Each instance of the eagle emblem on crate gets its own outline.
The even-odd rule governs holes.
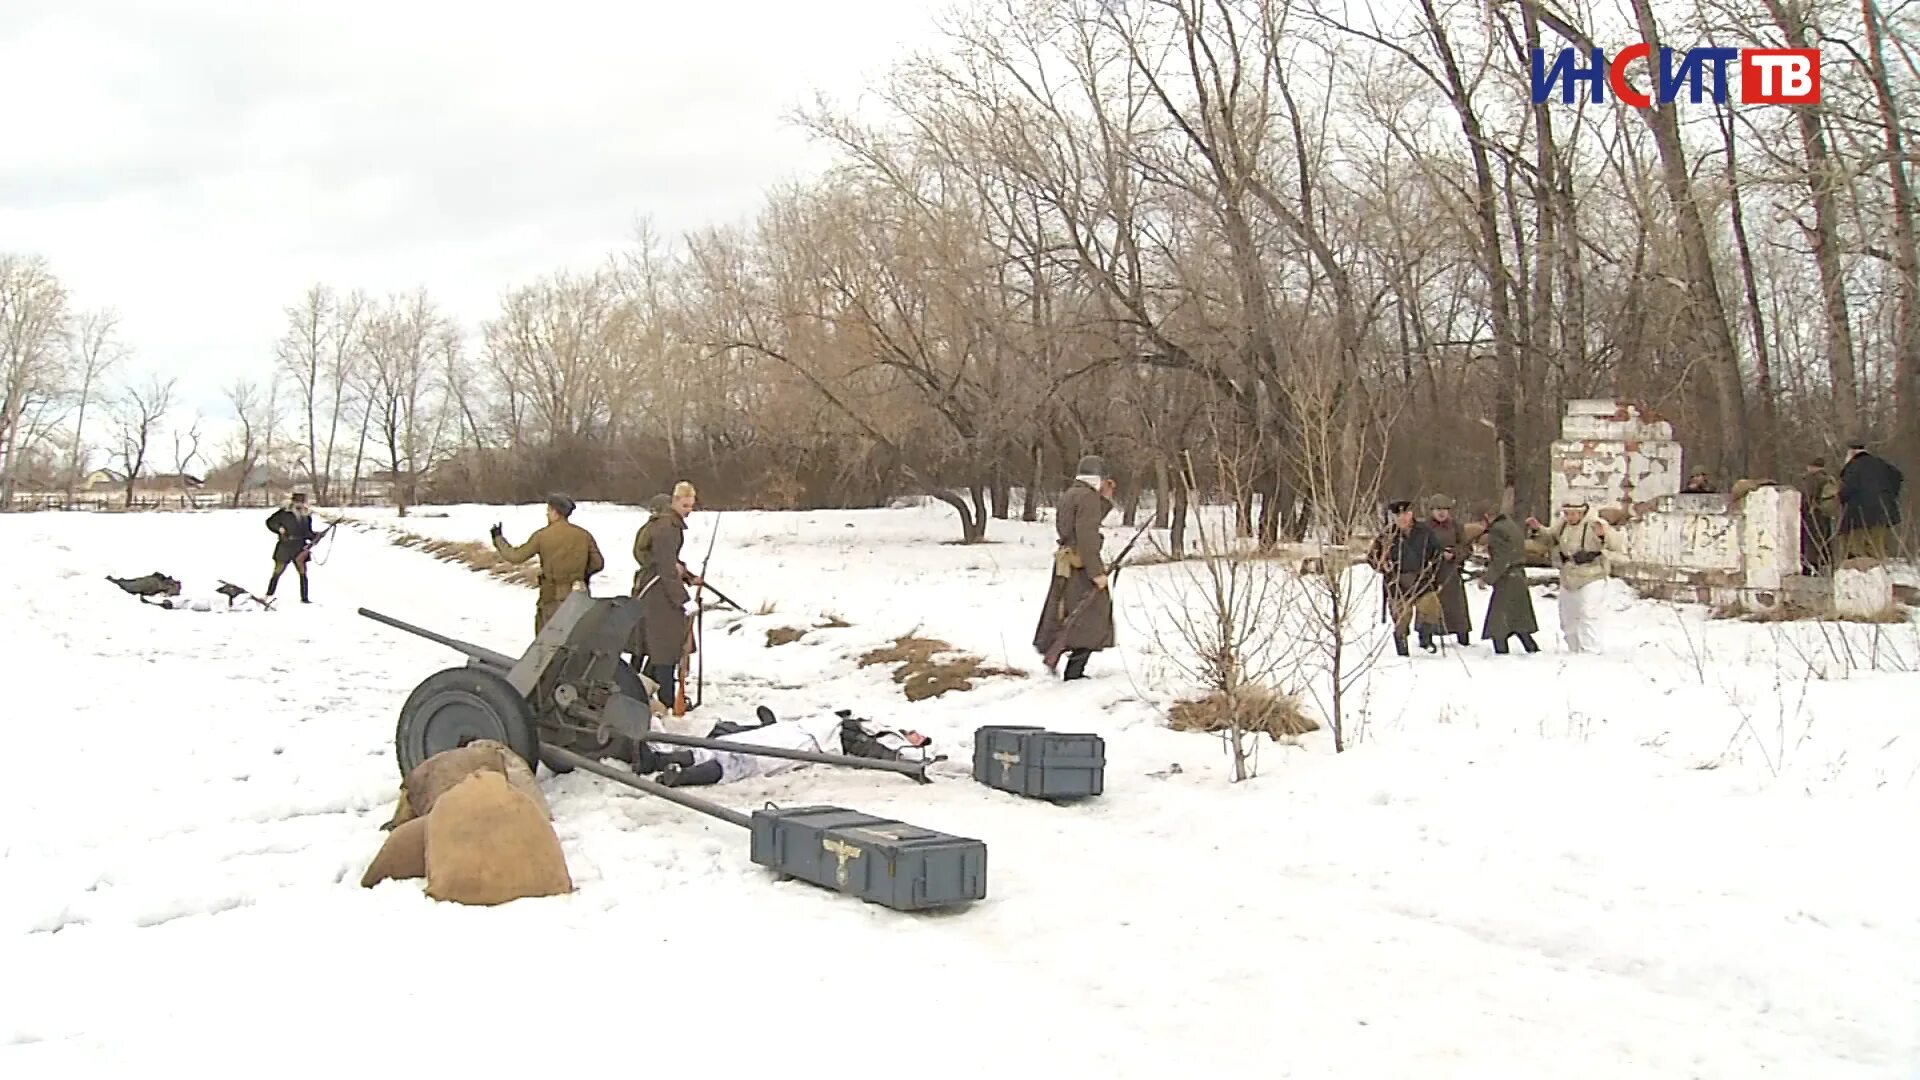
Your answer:
[[[1103,793],[1104,767],[1104,740],[1093,734],[1052,732],[1037,726],[988,725],[976,730],[974,740],[973,779],[987,786],[1027,797],[1051,800],[1071,800],[1096,796]]]

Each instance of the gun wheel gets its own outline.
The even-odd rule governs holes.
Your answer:
[[[537,768],[539,757],[538,735],[529,703],[502,676],[479,668],[464,667],[445,669],[428,677],[415,689],[402,707],[396,731],[396,755],[403,776],[431,756],[482,739],[498,740],[511,748],[532,768]]]

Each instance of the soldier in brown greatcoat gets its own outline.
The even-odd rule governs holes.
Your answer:
[[[675,485],[669,505],[638,532],[635,544],[636,574],[634,595],[641,600],[642,620],[640,628],[646,676],[657,684],[657,697],[669,708],[675,701],[676,671],[689,647],[690,620],[697,606],[686,586],[703,584],[698,576],[690,573],[680,558],[688,518],[695,508],[696,492],[691,484],[683,481]]]
[[[1437,575],[1437,590],[1443,618],[1442,633],[1455,636],[1461,645],[1470,647],[1473,628],[1463,574],[1466,559],[1484,529],[1481,525],[1463,523],[1453,517],[1454,501],[1444,494],[1435,494],[1428,499],[1429,515],[1427,525],[1442,549]]]
[[[555,494],[547,500],[548,524],[535,532],[525,544],[514,546],[505,541],[501,525],[495,523],[490,532],[496,552],[509,563],[520,564],[535,556],[540,557],[539,592],[536,608],[536,637],[573,588],[585,590],[591,577],[604,569],[604,559],[591,533],[570,521],[575,505],[567,496]]]
[[[1036,629],[1034,646],[1043,656],[1057,649],[1066,655],[1064,680],[1084,679],[1086,665],[1092,653],[1115,646],[1115,631],[1107,568],[1101,555],[1102,539],[1100,522],[1112,508],[1113,482],[1101,457],[1089,454],[1079,461],[1074,481],[1061,496],[1056,507],[1057,546],[1045,603]]]

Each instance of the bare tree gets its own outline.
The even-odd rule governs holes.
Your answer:
[[[67,293],[43,258],[0,253],[0,508],[10,504],[23,450],[30,446],[26,430],[29,413],[45,408],[63,389],[64,375],[60,345],[67,320]]]
[[[159,433],[159,425],[172,409],[176,380],[152,374],[143,386],[126,385],[112,409],[117,456],[125,475],[125,506],[132,509],[136,484],[147,463],[151,448]]]
[[[80,477],[85,474],[88,457],[85,428],[86,414],[98,382],[126,356],[127,349],[115,339],[119,316],[110,308],[84,312],[74,323],[67,338],[72,377],[78,381],[77,393],[78,397],[71,446],[66,468],[65,493],[70,500]]]
[[[192,493],[192,473],[193,463],[200,458],[200,449],[203,436],[201,430],[203,417],[196,412],[185,431],[176,428],[172,431],[173,455],[175,474],[180,480],[183,498],[189,498]]]
[[[226,449],[229,461],[238,469],[229,495],[229,505],[237,507],[271,446],[276,419],[279,411],[277,374],[264,393],[254,379],[238,378],[225,389],[226,402],[239,426],[230,436]]]
[[[395,503],[402,518],[414,496],[413,487],[430,451],[428,443],[434,424],[429,414],[436,381],[444,365],[438,354],[455,342],[451,320],[442,315],[423,289],[408,296],[393,298],[368,320],[366,342],[372,380],[369,397],[373,427],[385,449]]]

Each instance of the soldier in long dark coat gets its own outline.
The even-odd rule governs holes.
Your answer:
[[[1453,517],[1454,501],[1444,494],[1435,494],[1428,499],[1429,518],[1426,524],[1442,548],[1442,559],[1438,569],[1438,596],[1442,613],[1442,632],[1456,637],[1461,646],[1471,646],[1471,632],[1473,628],[1464,577],[1465,562],[1481,532],[1481,527],[1461,522]]]
[[[569,521],[575,505],[567,496],[555,494],[549,497],[547,504],[548,524],[535,531],[525,544],[513,545],[506,541],[501,525],[495,524],[489,532],[496,551],[507,562],[519,564],[537,556],[540,560],[539,591],[536,607],[536,637],[574,588],[586,589],[590,579],[604,568],[604,559],[591,532]]]
[[[1394,643],[1397,655],[1409,656],[1408,635],[1416,622],[1420,647],[1429,653],[1436,650],[1435,636],[1442,626],[1443,618],[1437,595],[1439,567],[1443,557],[1443,548],[1425,522],[1416,521],[1411,501],[1399,500],[1388,505],[1393,525],[1373,541],[1369,551],[1369,563],[1383,576],[1388,604],[1392,614]]]
[[[1484,517],[1488,550],[1488,565],[1480,578],[1493,588],[1485,616],[1482,637],[1491,641],[1495,654],[1508,654],[1508,637],[1517,637],[1527,653],[1536,653],[1540,650],[1533,636],[1538,630],[1525,572],[1525,529],[1502,511]]]
[[[1857,438],[1849,442],[1848,458],[1839,475],[1839,499],[1841,506],[1838,541],[1845,558],[1888,559],[1893,543],[1893,529],[1901,523],[1899,500],[1904,478],[1897,466],[1867,451],[1864,440]]]
[[[313,546],[332,529],[315,530],[306,495],[295,491],[287,505],[274,512],[267,520],[267,526],[278,536],[273,553],[273,569],[266,591],[266,596],[273,596],[283,572],[291,565],[298,575],[301,603],[310,603],[308,563]]]
[[[642,613],[641,629],[646,676],[657,684],[657,698],[669,708],[675,701],[676,672],[689,645],[690,620],[697,606],[686,587],[703,583],[680,560],[688,516],[693,512],[697,493],[691,484],[683,481],[675,485],[670,504],[661,515],[647,523],[636,537],[636,560],[638,564],[634,595],[640,598]]]
[[[1114,647],[1116,637],[1107,568],[1102,558],[1101,521],[1112,508],[1112,482],[1102,457],[1088,454],[1079,461],[1074,481],[1061,496],[1056,507],[1057,546],[1046,598],[1034,638],[1034,646],[1043,656],[1057,650],[1066,656],[1063,680],[1083,679],[1091,653]]]

